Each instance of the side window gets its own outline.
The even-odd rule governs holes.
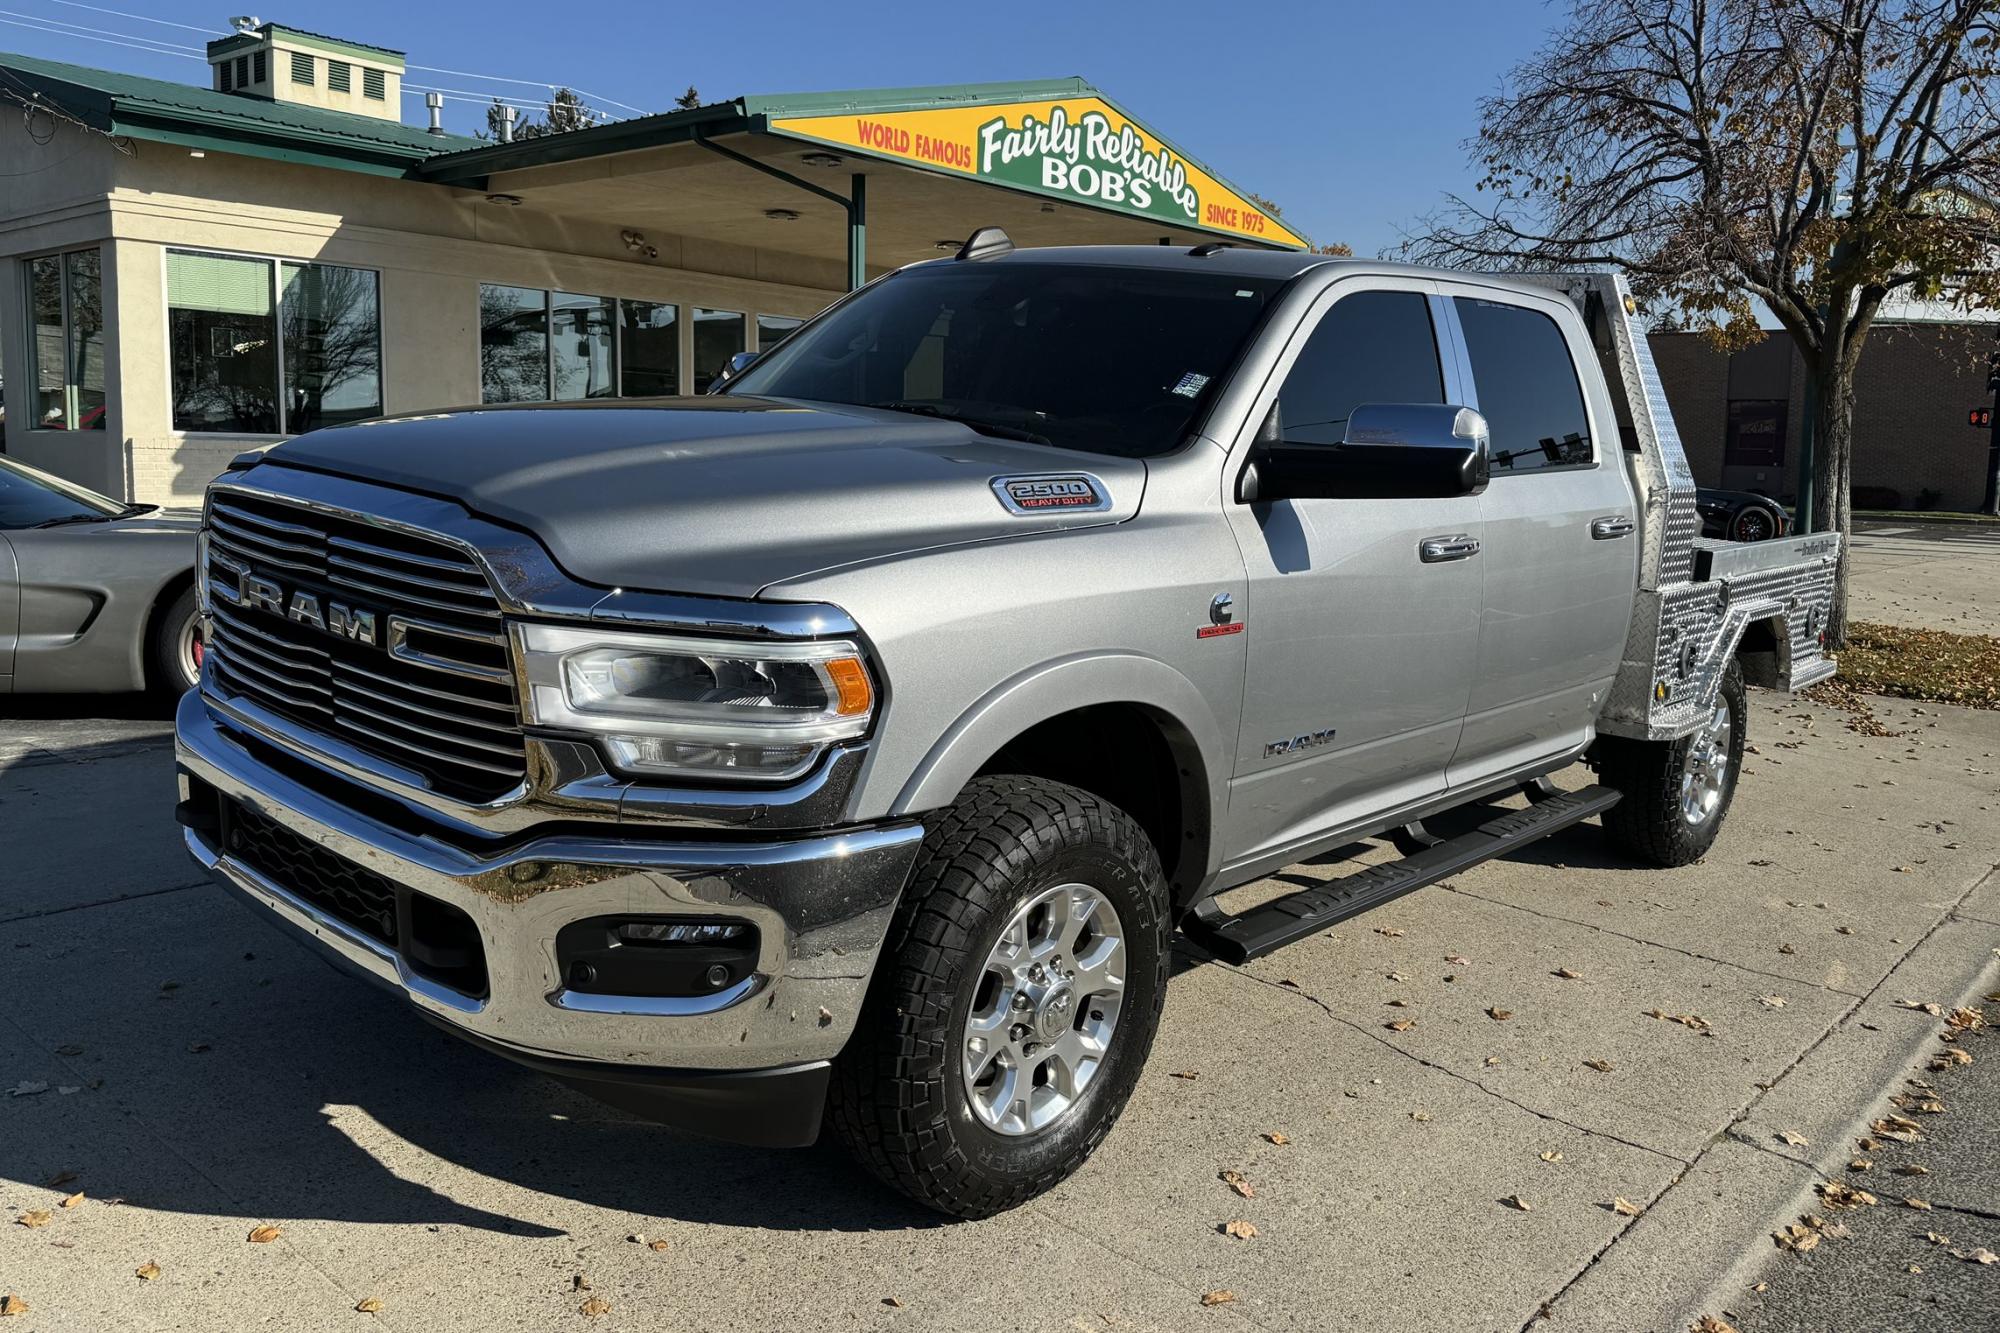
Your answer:
[[[1490,424],[1493,473],[1498,476],[1550,467],[1588,465],[1594,459],[1582,390],[1566,342],[1556,321],[1537,310],[1475,298],[1457,296],[1454,303],[1470,359],[1481,412]]]
[[[1292,444],[1337,444],[1342,441],[1351,411],[1360,404],[1443,404],[1444,394],[1437,345],[1425,295],[1404,291],[1363,291],[1340,298],[1315,327],[1279,392],[1281,436]]]

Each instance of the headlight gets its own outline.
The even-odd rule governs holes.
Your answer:
[[[517,626],[528,680],[526,709],[530,723],[590,731],[598,736],[614,766],[632,775],[731,776],[783,779],[805,773],[828,743],[865,734],[872,720],[876,692],[859,648],[849,641],[771,643],[706,639],[547,625]]]

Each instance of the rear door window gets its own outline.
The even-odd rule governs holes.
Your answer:
[[[1470,359],[1479,408],[1489,424],[1494,477],[1557,467],[1588,466],[1595,460],[1581,386],[1562,330],[1552,318],[1536,309],[1473,297],[1456,297],[1453,302]]]
[[[1371,290],[1343,296],[1317,324],[1285,380],[1279,395],[1281,438],[1288,444],[1340,444],[1354,407],[1364,404],[1443,404],[1444,391],[1437,344],[1425,295],[1415,291]]]

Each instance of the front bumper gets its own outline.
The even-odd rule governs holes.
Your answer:
[[[830,832],[781,840],[660,841],[605,833],[532,837],[485,855],[425,834],[421,812],[372,790],[350,805],[324,794],[342,781],[288,757],[276,764],[262,742],[223,726],[196,691],[184,696],[177,715],[176,748],[184,803],[203,788],[366,872],[469,916],[484,952],[486,984],[477,996],[428,977],[402,953],[233,852],[212,828],[190,819],[185,841],[196,860],[228,887],[316,943],[340,962],[399,992],[434,1022],[624,1105],[612,1088],[699,1086],[696,1102],[727,1107],[733,1086],[824,1087],[824,1063],[838,1053],[853,1029],[894,910],[923,834],[914,822]],[[631,915],[741,918],[758,928],[755,970],[715,995],[663,997],[586,994],[568,989],[557,961],[556,936],[564,925],[588,918]]]

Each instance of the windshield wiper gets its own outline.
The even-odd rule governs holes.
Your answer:
[[[1025,429],[979,418],[936,403],[905,400],[890,400],[865,404],[871,408],[934,417],[961,423],[980,433],[994,437],[1044,445],[1052,443],[1047,437]]]
[[[75,514],[52,518],[30,525],[32,529],[44,529],[75,524],[98,523],[110,522],[122,515]]]

